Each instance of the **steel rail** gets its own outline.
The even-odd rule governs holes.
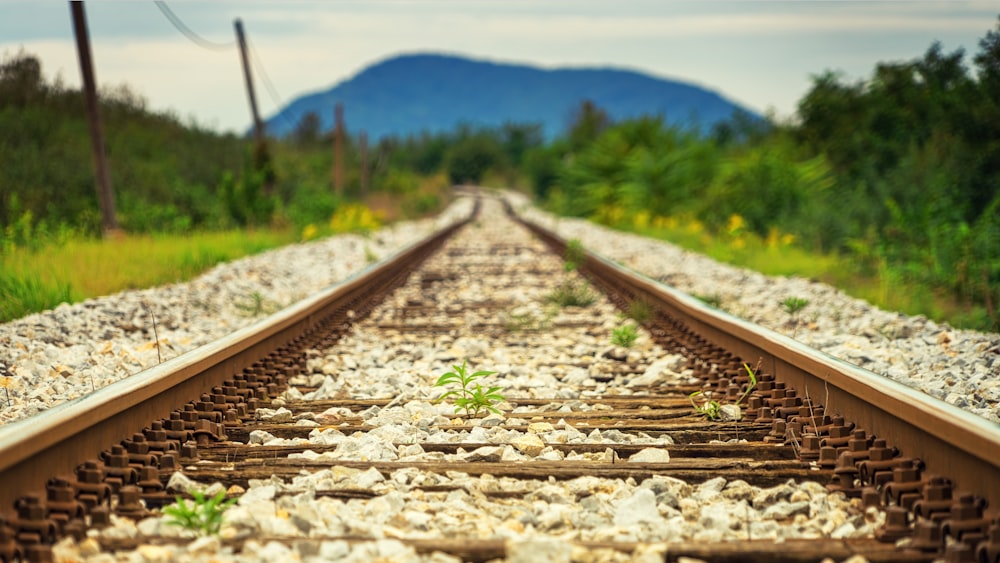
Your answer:
[[[335,316],[349,322],[347,312],[368,296],[378,294],[398,282],[478,212],[478,202],[470,217],[453,223],[402,249],[387,259],[360,272],[255,324],[236,331],[225,337],[135,374],[82,398],[56,406],[37,416],[0,427],[0,513],[13,507],[15,500],[31,492],[44,493],[47,478],[58,475],[72,475],[76,467],[126,438],[140,432],[153,421],[168,418],[171,413],[257,361]]]
[[[776,379],[824,404],[827,414],[836,413],[901,450],[904,455],[920,459],[926,466],[925,475],[945,476],[953,482],[956,491],[975,494],[987,501],[986,517],[1000,515],[1000,426],[916,390],[807,346],[793,339],[711,307],[690,296],[587,251],[581,271],[586,275],[669,314],[701,337],[754,365],[759,361],[763,372],[775,374]],[[566,241],[536,223],[518,216],[507,206],[509,212],[557,252],[565,252]]]

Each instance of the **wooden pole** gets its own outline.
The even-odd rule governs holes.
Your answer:
[[[334,190],[337,195],[343,195],[344,189],[344,132],[343,105],[339,103],[335,105],[335,123],[334,146],[334,173],[333,178]]]
[[[113,188],[106,156],[106,150],[98,100],[86,18],[82,1],[75,0],[70,3],[79,60],[80,64],[90,132],[98,199],[102,217],[102,230],[105,237],[118,234],[120,229],[117,221]]]
[[[241,59],[245,82],[254,125],[255,140],[259,146],[264,142],[264,127],[259,115],[255,94],[250,66],[247,58],[245,37],[241,20],[237,18],[234,23]]]
[[[275,179],[268,149],[266,144],[264,132],[264,124],[260,117],[257,105],[250,64],[248,59],[244,32],[241,19],[237,18],[234,23],[248,97],[254,125],[254,145],[252,155],[253,169],[264,174],[262,189],[265,195],[271,195],[274,189]]]

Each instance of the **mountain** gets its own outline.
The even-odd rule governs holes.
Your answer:
[[[266,121],[268,134],[280,137],[288,135],[308,112],[315,112],[320,118],[320,129],[325,132],[333,128],[335,103],[343,103],[345,126],[351,132],[366,131],[373,141],[385,136],[450,131],[463,122],[473,126],[499,126],[506,122],[523,123],[541,123],[546,137],[551,138],[565,131],[573,113],[585,99],[590,99],[615,121],[644,115],[663,116],[668,123],[704,127],[729,118],[736,109],[756,115],[712,91],[694,85],[615,68],[563,68],[551,70],[522,65],[497,63],[437,54],[408,54],[394,57],[375,64],[328,90],[298,97]]]

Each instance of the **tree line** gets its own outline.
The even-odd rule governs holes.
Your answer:
[[[404,214],[418,215],[438,211],[446,202],[451,183],[479,182],[488,170],[512,177],[526,148],[541,144],[540,126],[509,124],[493,130],[462,126],[451,132],[380,139],[363,156],[358,133],[344,137],[345,185],[337,191],[332,180],[333,132],[320,132],[316,115],[306,115],[288,138],[270,138],[261,146],[244,137],[215,132],[190,119],[185,121],[173,113],[149,111],[145,100],[125,85],[101,89],[99,96],[119,223],[129,233],[174,232],[252,227],[302,227],[326,222],[339,207],[379,195],[395,200],[394,208]],[[80,91],[45,79],[39,59],[22,51],[0,59],[0,236],[6,244],[36,245],[68,236],[100,236],[100,221],[83,96]]]
[[[705,133],[668,126],[655,117],[613,124],[599,108],[583,105],[569,134],[535,154],[529,161],[534,193],[555,211],[615,225],[643,224],[658,217],[689,217],[718,232],[733,228],[733,221],[764,238],[776,230],[793,234],[798,243],[817,252],[844,254],[872,274],[897,276],[950,294],[984,312],[984,326],[999,327],[1000,286],[1000,25],[983,37],[969,67],[962,49],[947,54],[936,42],[921,56],[908,61],[878,63],[868,78],[853,80],[830,70],[814,77],[811,88],[798,104],[797,118],[785,123],[739,115]]]
[[[948,294],[982,311],[985,326],[998,327],[1000,294],[1000,31],[1000,25],[984,35],[970,64],[963,51],[945,52],[937,42],[911,61],[877,63],[869,77],[854,80],[831,70],[815,76],[793,119],[785,122],[741,114],[708,129],[679,128],[654,116],[614,123],[602,109],[585,100],[568,118],[566,131],[547,141],[539,125],[510,123],[493,129],[462,125],[451,131],[381,139],[365,148],[354,133],[344,138],[346,179],[343,191],[334,191],[331,178],[332,132],[321,132],[317,116],[307,114],[287,139],[270,139],[264,155],[245,138],[217,133],[168,113],[148,112],[144,101],[124,86],[100,92],[121,224],[127,231],[144,232],[256,226],[302,226],[324,222],[344,203],[378,196],[399,200],[410,213],[430,213],[444,205],[449,184],[474,183],[522,187],[552,211],[626,228],[683,218],[718,233],[740,228],[764,238],[782,232],[810,251],[846,255],[863,273],[904,278]],[[97,236],[100,224],[81,94],[43,79],[38,59],[21,52],[0,62],[0,223],[6,240],[31,241],[65,231]]]

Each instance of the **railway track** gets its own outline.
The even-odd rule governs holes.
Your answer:
[[[505,215],[497,201],[487,199],[475,218],[410,247],[396,258],[252,327],[39,417],[0,428],[0,559],[46,560],[59,553],[130,552],[150,560],[170,556],[267,560],[308,559],[536,560],[677,560],[681,555],[715,561],[811,561],[860,555],[872,561],[1000,561],[1000,433],[994,425],[706,307],[594,256],[567,251],[565,241]],[[212,485],[239,499],[218,539],[194,541],[158,513],[177,493]],[[438,377],[466,361],[471,370],[495,371],[479,380],[504,395],[495,412],[469,413],[434,399],[451,387],[434,387]],[[643,321],[632,347],[611,345],[612,334],[630,325],[621,312]],[[86,524],[105,529],[87,538]]]

